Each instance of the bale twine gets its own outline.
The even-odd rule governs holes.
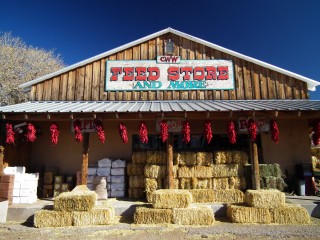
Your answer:
[[[51,227],[63,227],[72,226],[72,221],[73,223],[72,216],[72,212],[62,211],[42,210],[40,210],[34,213],[34,226],[38,228]]]
[[[279,207],[285,205],[285,194],[277,190],[269,189],[265,190],[247,190],[245,194],[245,201],[248,205],[249,206],[259,208],[270,208]]]
[[[215,202],[224,203],[243,203],[245,199],[244,193],[242,191],[234,189],[228,189],[224,190],[214,190],[214,200]]]
[[[127,164],[127,172],[128,176],[139,176],[144,175],[144,168],[145,164],[138,164],[134,163],[131,163]]]
[[[211,225],[215,222],[214,215],[212,208],[209,206],[191,206],[187,208],[174,208],[173,211],[173,222],[174,224],[183,225],[198,225],[207,226]]]
[[[186,208],[191,204],[192,200],[192,196],[190,192],[186,190],[179,190],[163,189],[161,190],[157,190],[154,192],[153,207],[159,209],[185,208]]]
[[[133,152],[132,155],[132,163],[139,164],[145,164],[147,160],[147,153],[145,152]]]
[[[228,205],[227,208],[227,217],[234,223],[262,223],[267,224],[271,223],[271,217],[270,213],[269,208],[258,208],[239,205]]]
[[[197,152],[196,155],[196,165],[201,166],[211,166],[213,163],[213,154],[210,152]]]
[[[158,224],[173,223],[173,214],[172,209],[157,209],[145,207],[137,207],[134,216],[134,223],[137,224]]]
[[[214,202],[214,190],[210,189],[191,189],[193,190],[189,190],[192,195],[193,201],[193,203],[210,203]]]
[[[310,224],[311,220],[309,215],[306,209],[298,205],[292,204],[284,204],[286,205],[275,208],[271,208],[270,210],[271,218],[272,223],[285,224]]]

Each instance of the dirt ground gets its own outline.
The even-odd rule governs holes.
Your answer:
[[[34,228],[31,223],[8,222],[0,225],[0,239],[4,239],[8,240],[15,239],[30,239],[34,240],[41,239],[41,240],[56,239],[62,240],[67,239],[108,239],[117,240],[121,239],[144,240],[161,240],[210,239],[219,239],[224,240],[239,239],[246,240],[289,239],[300,240],[304,238],[311,240],[320,239],[320,219],[312,218],[312,224],[304,225],[284,225],[272,224],[268,225],[260,224],[237,224],[231,223],[223,219],[216,220],[215,224],[211,226],[203,227],[180,226],[171,224],[165,225],[138,225],[126,223],[126,220],[118,220],[115,224],[102,226],[78,227],[44,228]]]

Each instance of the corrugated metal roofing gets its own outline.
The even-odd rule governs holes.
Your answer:
[[[105,52],[90,58],[54,72],[49,74],[27,82],[18,86],[22,88],[27,88],[35,84],[64,73],[100,59],[121,51],[149,40],[167,33],[172,33],[176,35],[190,40],[198,43],[218,50],[239,58],[256,64],[261,66],[303,81],[308,84],[308,89],[312,91],[316,91],[316,86],[320,86],[320,82],[314,80],[292,72],[265,62],[256,59],[237,52],[231,50],[209,42],[193,36],[174,29],[169,27],[167,28],[129,43]]]
[[[34,101],[18,104],[0,107],[0,113],[117,113],[152,112],[201,112],[208,111],[212,112],[223,111],[306,111],[320,111],[320,101],[304,100],[180,100],[178,101]]]

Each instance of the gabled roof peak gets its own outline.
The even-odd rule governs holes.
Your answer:
[[[87,64],[121,51],[149,40],[167,33],[172,33],[176,35],[190,40],[206,46],[226,53],[233,56],[253,63],[269,69],[292,77],[305,82],[308,84],[308,89],[312,91],[316,91],[316,86],[320,86],[320,82],[314,80],[292,72],[288,71],[284,69],[267,63],[250,57],[217,45],[193,36],[174,29],[170,27],[167,28],[154,33],[118,47],[82,61],[64,68],[57,71],[19,85],[19,87],[23,88],[27,88],[35,84],[64,73]]]

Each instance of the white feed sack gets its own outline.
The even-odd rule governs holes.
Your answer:
[[[111,171],[111,175],[114,176],[123,176],[127,173],[126,172],[125,168],[112,168]]]
[[[112,183],[110,186],[110,190],[113,192],[114,191],[124,191],[125,189],[125,183]]]
[[[7,175],[23,174],[25,174],[26,170],[27,169],[23,166],[17,166],[13,167],[7,167],[3,169],[3,173]]]
[[[111,191],[110,194],[112,198],[123,197],[125,196],[125,191]]]
[[[93,176],[97,174],[97,168],[93,167],[89,167],[88,170],[88,175],[93,175]]]
[[[125,168],[126,166],[126,162],[127,161],[118,159],[113,161],[112,162],[112,168]]]
[[[97,175],[100,176],[106,176],[110,175],[111,171],[111,168],[98,168],[97,171]]]
[[[125,181],[125,176],[111,176],[111,183],[124,183]]]
[[[110,168],[112,164],[112,160],[108,158],[105,158],[98,161],[98,167],[101,168],[108,167]]]
[[[93,183],[94,177],[96,177],[92,175],[88,175],[87,180],[88,185],[89,184]]]

